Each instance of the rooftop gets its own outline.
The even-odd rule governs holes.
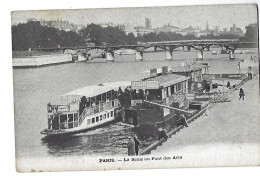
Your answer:
[[[157,81],[159,82],[159,86],[167,87],[171,85],[173,85],[186,80],[190,79],[190,77],[183,76],[174,74],[168,74],[164,75],[153,77],[146,79],[148,81]]]
[[[207,68],[209,67],[208,65],[196,64],[192,64],[190,65],[178,67],[173,67],[172,70],[173,73],[180,72],[190,72],[202,70],[203,68]]]
[[[103,84],[87,86],[73,91],[66,94],[64,95],[67,96],[71,96],[69,95],[76,96],[74,95],[79,96],[77,95],[88,97],[93,97],[109,91],[112,90],[113,90],[117,91],[119,87],[124,88],[131,85],[131,82],[129,81],[125,81],[121,82],[115,82],[103,83]]]

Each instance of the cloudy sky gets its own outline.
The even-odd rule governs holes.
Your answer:
[[[188,6],[166,7],[131,8],[98,9],[65,10],[36,11],[17,11],[12,13],[12,24],[24,23],[29,18],[33,18],[49,20],[55,20],[60,19],[69,21],[76,24],[81,24],[85,25],[91,23],[104,23],[111,22],[117,24],[123,23],[127,23],[135,26],[144,25],[144,21],[145,17],[150,18],[152,23],[152,27],[156,27],[164,25],[169,23],[172,25],[180,27],[197,26],[201,27],[205,29],[207,20],[211,29],[213,26],[228,27],[232,26],[235,22],[236,25],[244,30],[245,26],[251,23],[255,23],[257,20],[257,9],[255,5],[218,5],[216,6]]]

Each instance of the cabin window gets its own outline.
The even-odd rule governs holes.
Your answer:
[[[69,124],[68,122],[68,128],[73,128],[73,114],[68,114],[68,120]]]
[[[106,114],[104,114],[104,119],[106,119]]]
[[[67,115],[66,114],[64,115],[60,115],[60,123],[68,122],[67,121]]]
[[[106,93],[103,93],[101,97],[101,101],[102,103],[106,102]]]
[[[92,123],[95,123],[95,118],[92,118]]]
[[[107,113],[107,118],[109,118],[109,113]]]
[[[91,124],[91,119],[87,119],[87,125]]]
[[[96,117],[96,122],[100,121],[99,120],[99,116]]]
[[[90,98],[87,98],[86,105],[86,107],[90,107],[90,102],[91,104]]]
[[[170,96],[169,95],[167,87],[165,88],[164,89],[166,97]]]
[[[172,85],[171,87],[170,85],[171,93],[172,94],[174,94],[174,85]]]
[[[118,92],[117,91],[113,91],[113,97],[111,98],[116,99],[117,99],[118,95]]]
[[[107,92],[107,101],[113,100],[112,99],[112,91],[108,91],[110,92]]]
[[[111,117],[113,117],[113,111],[111,111]]]
[[[72,122],[73,120],[73,114],[68,114],[68,122]]]
[[[53,120],[52,121],[52,129],[59,129],[59,116],[57,115],[55,115]]]
[[[77,121],[78,119],[78,114],[76,112],[74,115],[74,121]]]
[[[100,121],[102,121],[102,115],[100,115]]]
[[[101,103],[101,95],[97,95],[96,98],[95,102],[97,106],[99,103],[100,101]]]
[[[159,89],[149,89],[149,93],[147,99],[150,100],[161,100],[161,90]],[[140,98],[142,98],[141,96]],[[141,95],[141,92],[140,93]]]
[[[171,87],[167,87],[169,96],[173,95],[172,94],[171,91]]]

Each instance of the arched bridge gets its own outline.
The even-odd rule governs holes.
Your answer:
[[[136,51],[135,56],[136,54],[136,60],[143,60],[143,54],[145,50],[149,48],[153,48],[155,52],[159,49],[165,50],[166,54],[166,60],[170,60],[174,58],[172,58],[172,54],[176,48],[182,47],[183,49],[187,49],[188,52],[192,48],[198,51],[198,59],[203,59],[203,52],[205,49],[210,50],[211,45],[212,46],[220,46],[222,50],[224,49],[229,50],[229,58],[231,59],[235,59],[234,52],[236,48],[245,46],[245,45],[253,47],[257,47],[258,43],[254,42],[246,42],[240,41],[236,39],[221,39],[219,40],[186,40],[174,41],[152,42],[142,43],[134,45],[118,45],[112,46],[108,45],[104,46],[92,46],[72,47],[68,47],[46,48],[36,48],[36,50],[67,50],[65,49],[77,50],[83,52],[83,54],[91,50],[95,49],[99,49],[103,50],[107,61],[114,61],[114,53],[116,50],[123,49],[132,49]]]

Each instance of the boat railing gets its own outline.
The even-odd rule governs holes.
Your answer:
[[[85,117],[95,114],[99,113],[106,110],[112,109],[114,107],[118,107],[119,105],[119,100],[115,99],[116,100],[108,101],[110,102],[100,103],[100,104],[89,107],[86,107],[81,114],[78,120],[79,120],[79,125],[81,125],[85,118]]]

